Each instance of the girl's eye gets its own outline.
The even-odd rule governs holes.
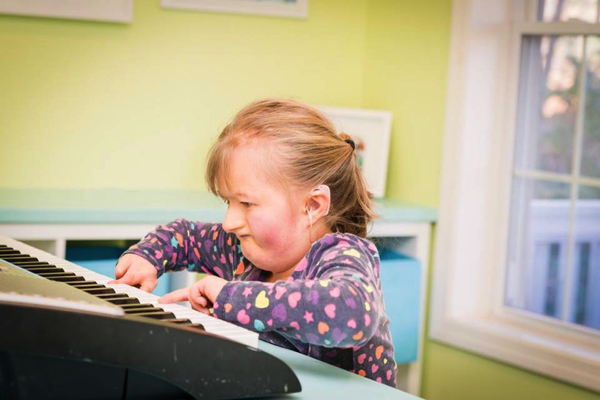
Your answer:
[[[251,204],[247,202],[241,202],[242,205],[247,208],[251,206]]]

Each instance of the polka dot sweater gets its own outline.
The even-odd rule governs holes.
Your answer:
[[[219,294],[213,306],[215,317],[258,332],[260,339],[301,353],[393,387],[396,383],[396,367],[389,327],[389,319],[385,312],[379,277],[379,256],[375,245],[369,241],[351,234],[328,234],[314,244],[286,281],[266,282],[269,273],[256,267],[243,256],[239,242],[235,235],[226,233],[219,224],[205,224],[178,220],[166,225],[160,226],[126,252],[141,256],[156,266],[158,277],[165,272],[186,269],[218,276],[229,281]]]

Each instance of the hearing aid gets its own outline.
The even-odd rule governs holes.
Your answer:
[[[319,185],[311,190],[311,195],[310,193],[309,198],[311,197],[314,192],[319,191],[323,192],[327,197],[329,200],[326,211],[323,215],[328,215],[330,208],[330,203],[331,195],[330,188],[326,185],[321,184],[323,185]],[[313,209],[310,207],[308,205],[305,209],[307,213],[309,220],[310,226],[312,227],[313,222],[312,217],[312,213]]]

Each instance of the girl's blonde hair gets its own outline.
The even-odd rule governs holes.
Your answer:
[[[331,203],[329,213],[324,220],[333,232],[351,233],[363,237],[367,235],[368,225],[376,215],[373,210],[372,194],[368,191],[354,153],[354,144],[350,136],[343,133],[337,135],[334,126],[322,113],[307,105],[295,101],[283,99],[263,99],[252,103],[243,108],[222,131],[209,153],[205,178],[208,187],[213,194],[218,195],[218,183],[222,173],[226,179],[228,159],[233,149],[251,141],[258,140],[270,144],[270,153],[277,162],[270,170],[278,181],[297,188],[309,189],[320,184],[329,185],[331,192]]]

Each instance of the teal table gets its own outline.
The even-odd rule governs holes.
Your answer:
[[[282,396],[268,397],[274,400],[287,400],[296,399],[317,400],[322,399],[365,400],[374,399],[379,400],[396,399],[405,400],[415,399],[419,398],[409,394],[346,371],[301,354],[260,341],[258,348],[280,359],[290,366],[299,378],[302,388],[300,393]]]

